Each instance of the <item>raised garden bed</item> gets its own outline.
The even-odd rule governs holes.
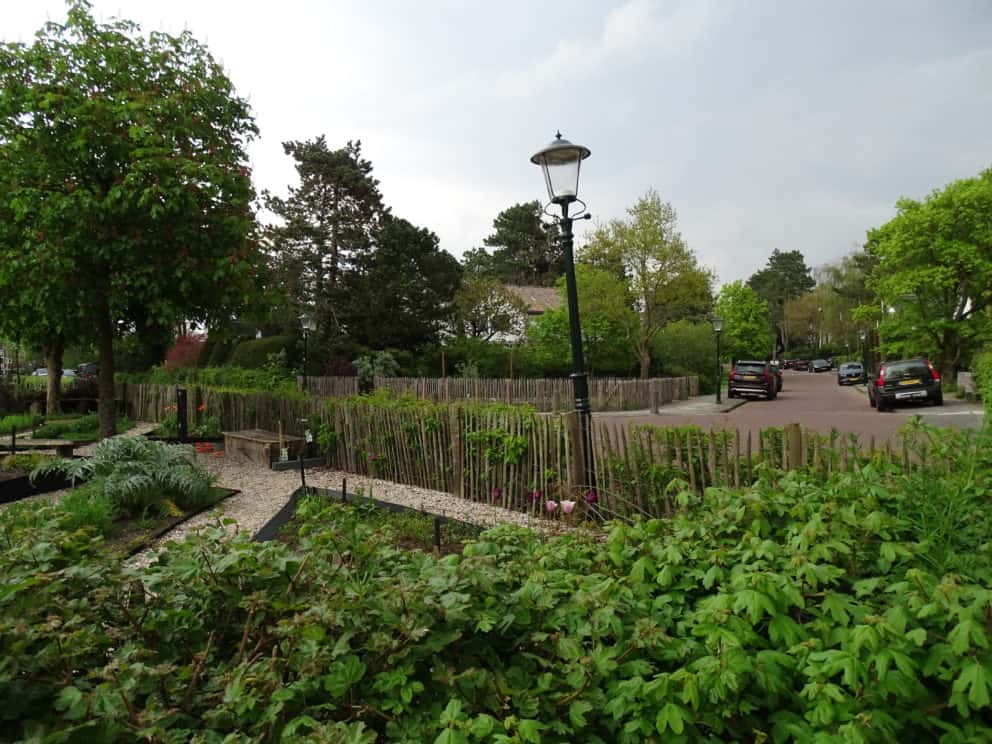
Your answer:
[[[273,432],[257,429],[229,432],[224,432],[226,455],[231,458],[251,461],[268,468],[272,462],[280,460],[280,448],[287,448],[289,460],[296,459],[303,450],[306,444],[303,437],[283,435]]]
[[[31,496],[38,495],[71,487],[72,482],[61,474],[50,473],[39,475],[34,482],[31,481],[30,474],[27,470],[18,470],[4,471],[0,470],[0,504],[14,502]]]
[[[214,487],[211,492],[215,494],[214,499],[198,508],[189,511],[177,516],[168,516],[141,520],[121,518],[114,524],[114,532],[105,540],[108,549],[120,551],[128,558],[150,547],[159,539],[188,520],[216,506],[228,498],[239,493],[237,489]]]
[[[284,507],[271,518],[252,538],[256,541],[280,540],[294,546],[300,541],[295,519],[296,509],[302,497],[309,496],[340,502],[351,508],[362,509],[364,517],[373,528],[388,535],[398,547],[409,550],[421,550],[446,555],[461,552],[465,543],[478,537],[486,529],[480,526],[396,504],[354,494],[343,494],[340,490],[298,487],[292,494]]]

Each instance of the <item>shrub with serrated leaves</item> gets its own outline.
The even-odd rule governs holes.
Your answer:
[[[121,512],[134,515],[152,511],[163,511],[169,501],[186,511],[206,504],[211,500],[210,490],[216,478],[198,464],[192,447],[149,440],[142,437],[127,437],[121,436],[102,440],[94,449],[91,457],[83,459],[59,459],[43,464],[34,471],[33,476],[41,473],[58,472],[75,481],[85,480],[99,488]]]
[[[764,469],[757,484],[746,490],[711,489],[670,520],[608,526],[608,533],[575,533],[548,539],[511,525],[489,530],[458,557],[403,551],[385,541],[354,506],[301,501],[299,550],[214,529],[169,546],[156,564],[130,569],[102,556],[89,532],[61,532],[46,519],[47,507],[19,508],[0,521],[0,739],[32,738],[50,741],[342,741],[459,742],[988,741],[992,736],[992,656],[988,638],[992,604],[992,522],[987,505],[992,466],[988,436],[933,432],[932,446],[946,447],[948,470],[929,475],[942,486],[919,493],[925,478],[875,463],[823,480]],[[955,520],[940,526],[940,508],[961,511]],[[920,497],[934,502],[932,512],[919,509]]]

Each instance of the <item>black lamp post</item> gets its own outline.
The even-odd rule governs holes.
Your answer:
[[[869,372],[868,368],[867,345],[866,346],[867,333],[865,329],[861,329],[859,332],[859,337],[861,344],[862,368],[862,377],[864,382],[867,382],[867,377]]]
[[[595,475],[592,458],[591,425],[591,409],[584,361],[574,265],[573,244],[573,222],[577,219],[589,219],[585,203],[577,198],[581,162],[591,154],[589,148],[566,141],[558,131],[554,141],[530,158],[531,162],[542,167],[550,202],[560,207],[561,217],[553,215],[561,231],[561,239],[565,257],[565,274],[570,326],[570,335],[573,370],[571,376],[575,401],[575,408],[579,415],[581,436],[583,443],[584,470],[587,489],[595,489]],[[569,207],[574,201],[581,205],[581,209],[574,215],[569,216]]]
[[[316,324],[313,317],[306,313],[300,314],[300,319],[302,330],[304,346],[303,363],[303,391],[308,393],[308,337],[310,333],[316,329]]]
[[[712,325],[715,333],[716,339],[716,403],[721,404],[722,371],[721,362],[721,334],[723,327],[723,322],[722,318],[714,316],[712,319]]]

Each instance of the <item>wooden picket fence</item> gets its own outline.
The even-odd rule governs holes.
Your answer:
[[[528,379],[524,378],[397,378],[375,377],[373,387],[401,394],[409,394],[438,403],[473,401],[531,405],[539,411],[562,412],[574,409],[574,397],[571,380],[567,378]],[[614,378],[589,378],[591,406],[595,411],[614,411],[648,409],[699,395],[698,376],[640,379]],[[341,397],[358,392],[354,378],[328,377],[310,377],[307,388],[313,394],[329,397]]]
[[[754,482],[763,466],[777,470],[803,469],[827,477],[835,471],[848,471],[872,458],[911,468],[928,464],[918,451],[849,437],[818,435],[795,424],[754,434],[731,429],[705,432],[694,427],[666,428],[593,418],[590,434],[595,487],[586,482],[580,424],[577,414],[542,414],[505,406],[420,403],[387,407],[362,401],[222,393],[190,386],[187,395],[195,415],[218,416],[225,431],[258,428],[300,435],[305,427],[323,430],[328,465],[343,471],[436,490],[538,516],[544,513],[547,501],[575,500],[585,504],[593,492],[591,508],[606,517],[662,516],[672,513],[674,496],[680,489],[701,493],[711,486],[741,487]],[[119,387],[128,415],[140,420],[161,421],[175,402],[174,386],[129,385]]]

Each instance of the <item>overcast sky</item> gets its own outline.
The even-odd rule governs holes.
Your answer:
[[[239,93],[250,100],[262,135],[250,149],[257,188],[283,193],[296,176],[280,142],[325,134],[332,148],[360,138],[393,213],[436,231],[444,248],[457,256],[483,241],[497,212],[514,203],[545,197],[540,171],[528,160],[557,130],[593,151],[583,168],[580,193],[597,219],[617,217],[651,186],[676,207],[682,233],[703,264],[716,269],[721,282],[747,277],[762,265],[773,248],[801,250],[814,267],[849,253],[869,228],[889,219],[898,196],[920,197],[953,179],[971,176],[992,164],[992,0],[849,2],[650,0],[557,2],[375,1],[93,0],[96,17],[123,16],[139,22],[145,30],[192,31],[225,66]],[[58,0],[0,0],[0,38],[25,41],[48,19],[62,20],[65,5]]]

